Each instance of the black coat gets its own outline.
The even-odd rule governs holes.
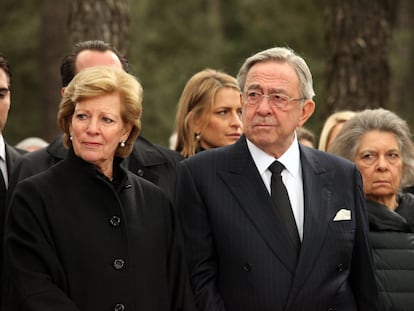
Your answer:
[[[391,211],[386,207],[373,201],[367,200],[367,205],[370,228],[370,237],[373,250],[373,256],[376,269],[376,275],[380,296],[382,310],[391,311],[414,311],[414,196],[410,193],[404,193],[399,196],[399,206],[395,211]]]
[[[10,210],[6,223],[5,238],[5,262],[7,281],[4,291],[3,300],[11,304],[1,310],[89,310],[93,311],[104,310],[192,310],[192,296],[187,278],[181,232],[170,202],[160,189],[147,181],[117,166],[115,178],[118,182],[112,183],[96,171],[93,166],[69,152],[68,158],[49,169],[18,184],[11,199]]]
[[[7,200],[7,190],[4,182],[1,182],[0,187],[0,233],[1,231],[0,240],[0,278],[1,276],[1,270],[3,258],[3,242],[4,220],[6,212]],[[16,163],[20,158],[20,157],[27,152],[25,151],[11,146],[6,143],[5,145],[6,161],[6,166],[8,174],[8,180],[12,179],[12,172],[14,169]]]

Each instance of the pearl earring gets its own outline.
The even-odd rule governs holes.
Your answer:
[[[125,147],[125,142],[121,141],[123,142],[120,142],[120,146],[121,148]]]
[[[196,140],[199,141],[200,141],[201,135],[200,133],[196,133]]]

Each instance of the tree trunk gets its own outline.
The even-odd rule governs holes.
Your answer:
[[[389,62],[391,32],[390,27],[390,18],[386,0],[333,0],[327,1],[326,20],[326,37],[329,57],[327,79],[327,97],[326,116],[336,110],[360,110],[366,108],[387,107],[389,99],[390,67]]]
[[[62,57],[67,51],[66,41],[67,33],[65,22],[67,9],[67,0],[61,0],[58,2],[51,0],[44,0],[42,3],[39,35],[41,51],[40,56],[40,69],[38,74],[40,81],[40,100],[39,107],[41,111],[40,114],[41,125],[39,127],[41,132],[40,136],[49,141],[53,139],[59,132],[56,121],[56,118],[61,96],[60,64]]]
[[[397,23],[394,32],[395,36],[392,54],[393,64],[392,98],[393,110],[400,112],[400,116],[407,120],[409,124],[414,124],[414,118],[412,106],[414,95],[414,89],[412,86],[412,75],[414,71],[414,62],[413,58],[414,48],[414,35],[412,31],[414,28],[414,20],[412,17],[414,13],[414,2],[411,0],[401,0],[398,2]]]
[[[122,54],[126,56],[128,47],[129,13],[128,0],[76,0],[71,2],[68,22],[71,41],[74,44],[80,41],[98,39],[110,43],[119,50]]]

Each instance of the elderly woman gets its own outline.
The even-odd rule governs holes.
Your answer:
[[[241,120],[240,118],[242,109],[241,100],[241,93],[236,79],[232,76],[223,72],[207,68],[193,75],[188,81],[181,95],[178,105],[176,117],[176,130],[175,145],[174,149],[182,154],[186,158],[191,156],[200,151],[223,146],[235,143],[240,137],[243,131]]]
[[[63,131],[65,142],[69,149],[67,158],[46,171],[18,183],[12,198],[5,233],[5,255],[7,282],[3,299],[7,301],[1,310],[117,310],[193,310],[193,303],[187,275],[181,234],[175,214],[169,201],[159,188],[123,168],[121,159],[128,156],[140,131],[140,120],[142,109],[142,87],[135,78],[121,70],[105,67],[92,67],[81,71],[66,88],[58,111],[58,123]]]
[[[366,198],[370,229],[370,235],[376,272],[376,276],[380,294],[382,310],[414,310],[414,195],[402,192],[403,188],[412,182],[414,174],[414,148],[409,128],[406,122],[392,112],[384,109],[373,109],[360,112],[346,122],[328,151],[346,158],[355,162],[360,170],[363,180],[363,187]]]

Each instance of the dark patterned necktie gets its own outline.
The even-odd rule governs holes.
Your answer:
[[[278,161],[274,161],[268,168],[272,173],[271,180],[271,194],[272,200],[282,220],[285,225],[297,254],[299,253],[301,242],[300,244],[300,240],[295,220],[289,199],[287,190],[282,180],[281,172],[285,169],[284,165]]]

